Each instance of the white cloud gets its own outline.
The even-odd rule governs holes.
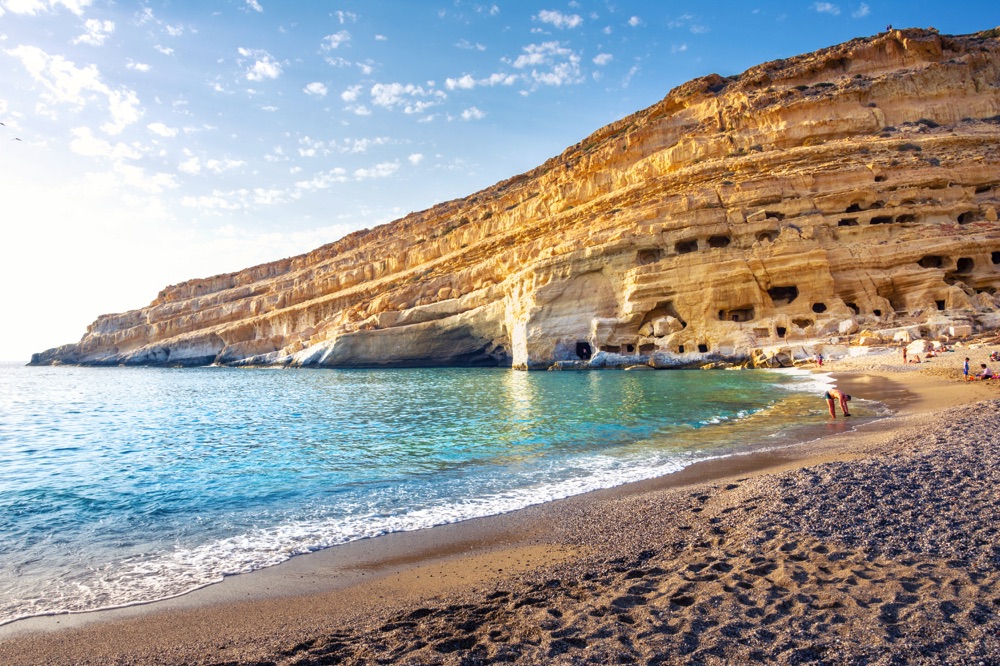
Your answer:
[[[53,11],[59,6],[64,7],[74,14],[78,16],[82,15],[84,9],[88,7],[92,4],[92,0],[5,0],[0,7],[15,14],[26,15],[36,15],[40,13]]]
[[[570,49],[561,46],[559,42],[553,41],[539,44],[532,44],[523,48],[524,53],[513,62],[512,66],[518,69],[531,68],[530,79],[538,84],[557,86],[582,82],[583,78],[580,69],[580,56]]]
[[[377,137],[373,139],[364,138],[360,139],[345,139],[342,146],[337,149],[342,153],[357,154],[366,153],[371,146],[381,146],[389,143],[389,137]]]
[[[126,65],[128,69],[141,72],[146,72],[150,71],[151,67],[149,64],[141,63],[130,60],[128,60]]]
[[[695,24],[690,27],[690,32],[694,34],[704,34],[709,32],[709,27],[699,24]]]
[[[361,168],[355,170],[353,174],[356,180],[362,180],[382,178],[387,178],[396,172],[400,166],[399,161],[387,162],[380,163],[369,169]]]
[[[563,29],[567,28],[572,29],[578,27],[582,24],[583,20],[581,16],[574,14],[569,15],[563,14],[557,10],[543,10],[534,18],[544,23],[548,23],[559,29]]]
[[[103,21],[96,19],[89,19],[85,21],[84,26],[87,32],[72,40],[72,44],[85,44],[93,46],[98,46],[102,45],[110,34],[114,32],[115,28],[115,22],[108,20]]]
[[[870,7],[865,3],[861,3],[857,10],[852,13],[852,18],[862,18],[868,16],[870,13]]]
[[[387,84],[377,83],[372,86],[370,91],[372,103],[383,108],[390,109],[402,106],[406,114],[421,113],[427,109],[441,103],[448,96],[442,91],[411,84],[391,83]]]
[[[201,172],[201,168],[200,159],[195,156],[191,156],[191,157],[178,165],[178,170],[184,173],[195,175]]]
[[[352,12],[346,12],[338,10],[335,14],[338,19],[340,24],[344,24],[348,22],[356,22],[358,16]]]
[[[209,159],[205,161],[205,168],[210,171],[216,174],[220,174],[226,171],[233,170],[245,165],[245,161],[226,158],[220,159]]]
[[[472,120],[479,120],[485,118],[487,114],[474,106],[464,110],[461,115],[462,119],[467,121]]]
[[[631,16],[628,21],[628,25],[632,27],[638,27],[644,24],[641,18],[637,16]]]
[[[830,2],[814,2],[813,8],[820,13],[827,13],[833,15],[840,15],[840,7]]]
[[[175,128],[171,128],[160,122],[156,122],[147,125],[147,129],[153,133],[166,138],[174,137],[178,134],[178,130]]]
[[[465,50],[475,50],[480,52],[485,51],[487,47],[485,45],[478,43],[472,43],[467,40],[463,38],[455,44],[456,47]]]
[[[185,29],[183,25],[177,24],[179,25],[165,25],[164,28],[165,32],[170,36],[175,37],[179,37],[184,33]]]
[[[327,51],[339,48],[340,45],[350,41],[351,37],[350,33],[344,29],[334,34],[328,35],[323,38],[323,43],[320,48],[324,51]]]
[[[328,91],[327,87],[322,82],[312,82],[307,84],[303,90],[306,94],[322,97],[327,95]]]
[[[5,52],[20,60],[30,75],[46,88],[42,101],[74,105],[82,109],[95,98],[94,93],[105,98],[112,119],[101,127],[107,134],[118,134],[127,126],[137,121],[142,114],[137,94],[128,88],[113,88],[102,81],[99,70],[93,64],[81,68],[61,56],[51,56],[37,47],[21,45]]]
[[[478,86],[492,87],[498,85],[511,85],[519,79],[517,75],[501,73],[494,73],[489,77],[482,79],[475,79],[467,74],[457,79],[449,78],[445,79],[445,87],[450,90],[463,89],[472,89]]]
[[[476,85],[476,80],[470,75],[466,74],[458,79],[447,78],[445,82],[446,87],[450,90],[461,89],[473,89]]]
[[[613,54],[601,53],[593,58],[594,63],[599,66],[603,66],[609,63],[613,60]]]
[[[310,191],[314,191],[326,189],[337,183],[345,183],[349,181],[346,170],[342,168],[338,167],[327,171],[318,173],[315,177],[306,181],[299,181],[295,183],[295,187],[301,190]]]
[[[673,45],[671,48],[671,53],[675,54],[685,52],[689,49],[686,43],[683,43],[679,45]]]
[[[238,50],[239,55],[245,58],[250,58],[254,59],[253,65],[249,66],[245,74],[247,80],[260,82],[266,79],[276,79],[282,74],[282,67],[267,51],[258,49],[248,49],[241,47]]]
[[[246,0],[246,4],[248,8],[261,14],[264,11],[261,5],[255,0]]]
[[[74,153],[88,157],[99,157],[113,161],[134,160],[141,158],[141,153],[134,147],[120,142],[112,144],[95,136],[90,128],[82,127],[71,130],[73,138],[70,143],[70,148]]]
[[[424,159],[424,155],[419,153],[413,153],[407,157],[410,164],[416,166],[420,164]]]
[[[344,109],[358,116],[368,116],[372,114],[371,110],[367,106],[363,105],[349,105]]]
[[[158,44],[154,45],[154,49],[162,54],[170,56],[174,54],[174,49],[170,47],[166,47]]]
[[[343,101],[348,103],[356,101],[362,89],[362,85],[356,85],[348,88],[342,92],[340,96]]]

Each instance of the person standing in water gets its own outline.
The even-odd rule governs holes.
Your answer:
[[[829,389],[824,395],[827,402],[831,418],[836,418],[836,402],[839,402],[844,416],[849,418],[850,415],[847,403],[851,400],[851,396],[837,389]]]

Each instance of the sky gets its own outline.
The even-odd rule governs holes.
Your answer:
[[[352,231],[376,226],[441,202],[464,196],[533,168],[601,127],[661,100],[674,86],[707,74],[735,75],[759,63],[811,51],[894,27],[935,27],[944,33],[963,34],[1000,26],[1000,4],[994,0],[949,2],[677,1],[378,0],[293,2],[286,0],[0,0],[0,360],[28,361],[31,353],[78,340],[98,315],[144,307],[167,285],[240,269],[312,250]]]

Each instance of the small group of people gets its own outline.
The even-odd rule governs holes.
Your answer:
[[[984,380],[992,379],[996,376],[990,367],[985,362],[980,364],[981,371],[974,376],[970,375],[970,361],[969,357],[966,357],[963,365],[963,374],[966,381],[977,379]]]

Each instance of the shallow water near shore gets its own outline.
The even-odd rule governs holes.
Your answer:
[[[475,369],[354,370],[338,371],[112,368],[27,368],[5,364],[0,367],[0,577],[0,624],[31,615],[89,610],[145,602],[184,593],[234,574],[276,564],[294,555],[371,536],[507,512],[546,501],[670,473],[697,461],[788,445],[822,430],[829,419],[822,393],[830,378],[802,372],[703,372],[699,371],[536,373]],[[879,404],[854,401],[854,423],[881,415]]]

